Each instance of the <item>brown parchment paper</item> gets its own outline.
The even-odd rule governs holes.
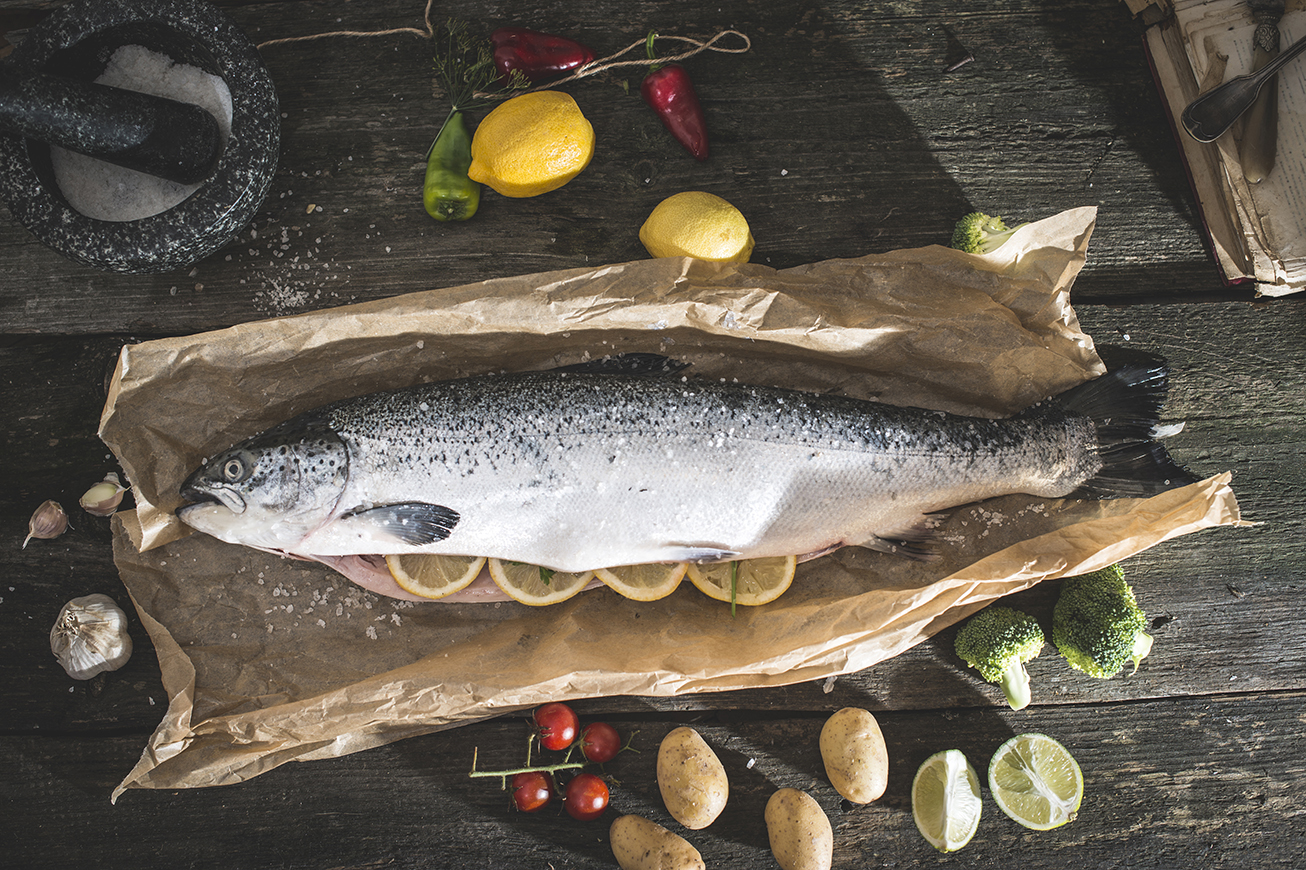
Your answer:
[[[1005,497],[954,511],[942,529],[945,556],[925,564],[850,548],[801,566],[791,590],[771,605],[730,612],[687,584],[665,600],[639,604],[598,588],[558,605],[408,603],[368,593],[323,566],[277,557],[187,532],[174,517],[180,482],[208,455],[299,412],[345,396],[474,373],[546,368],[613,353],[651,350],[689,361],[698,377],[729,377],[992,417],[1008,414],[1104,371],[1068,300],[1095,221],[1095,209],[1083,207],[1026,226],[995,253],[976,257],[938,246],[787,269],[661,259],[487,281],[123,348],[99,430],[133,484],[137,508],[115,520],[115,560],[157,652],[169,708],[136,765],[112,796],[134,787],[177,788],[237,783],[288,761],[333,757],[551,700],[623,694],[659,696],[787,684],[861,670],[905,650],[998,597],[1049,578],[1101,568],[1178,534],[1240,521],[1227,473],[1151,499],[1102,502]]]

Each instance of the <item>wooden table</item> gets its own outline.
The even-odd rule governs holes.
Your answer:
[[[1140,43],[1141,28],[1121,2],[1006,0],[985,4],[784,0],[695,4],[635,0],[513,5],[454,0],[435,9],[486,28],[515,23],[570,35],[608,54],[654,30],[699,37],[735,27],[753,40],[747,55],[704,53],[688,62],[710,118],[714,154],[700,165],[674,144],[637,97],[638,76],[612,73],[568,85],[595,125],[601,149],[578,181],[547,197],[509,201],[490,194],[468,224],[436,224],[419,204],[425,151],[446,109],[431,92],[429,42],[410,35],[283,44],[263,50],[284,112],[281,166],[262,211],[233,244],[186,271],[152,276],[109,275],[75,265],[40,244],[0,209],[0,390],[4,396],[0,608],[0,837],[9,867],[613,867],[605,822],[582,824],[555,813],[515,814],[495,785],[465,777],[475,747],[486,765],[513,763],[526,730],[518,716],[486,721],[333,760],[283,766],[238,786],[169,792],[134,790],[112,806],[108,794],[135,762],[166,704],[156,659],[139,621],[130,626],[138,649],[125,669],[85,682],[71,681],[48,653],[47,632],[65,600],[97,591],[125,598],[111,555],[109,523],[76,510],[78,495],[114,464],[95,432],[109,374],[122,344],[500,276],[643,259],[635,230],[656,201],[685,188],[722,194],[747,214],[758,242],[753,261],[779,267],[947,242],[955,218],[974,208],[1024,221],[1085,204],[1099,207],[1098,222],[1073,301],[1094,339],[1164,354],[1175,370],[1169,416],[1188,421],[1171,452],[1205,474],[1228,469],[1250,528],[1213,530],[1155,547],[1130,560],[1127,569],[1151,617],[1155,648],[1137,674],[1099,681],[1073,675],[1049,652],[1033,663],[1035,706],[1017,715],[954,656],[951,629],[892,660],[832,682],[661,700],[604,697],[576,704],[583,717],[609,719],[644,751],[620,758],[614,808],[668,821],[653,784],[655,745],[673,727],[691,723],[720,748],[733,782],[730,806],[717,825],[692,837],[711,867],[772,866],[761,809],[776,786],[804,787],[820,800],[835,828],[834,866],[1119,867],[1299,867],[1306,852],[1305,763],[1297,739],[1306,717],[1306,620],[1301,610],[1305,481],[1299,458],[1306,426],[1306,300],[1255,301],[1247,289],[1223,287],[1202,242],[1198,215]],[[939,857],[913,828],[909,792],[912,771],[930,752],[954,746],[983,761],[1007,736],[1028,729],[1056,735],[1078,756],[1088,783],[1081,814],[1071,825],[1041,835],[1016,826],[987,801],[980,833],[958,857]],[[815,738],[826,715],[847,704],[871,708],[883,725],[893,766],[887,795],[863,809],[842,804],[824,777]],[[421,2],[221,2],[255,41],[341,29],[368,31],[423,24]],[[74,529],[57,540],[20,546],[31,509],[48,497],[70,507]],[[14,44],[55,2],[0,0],[0,28]],[[1017,597],[1036,614],[1049,617],[1057,583],[1043,583]],[[955,69],[959,42],[975,59]]]

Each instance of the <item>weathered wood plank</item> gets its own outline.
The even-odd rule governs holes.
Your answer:
[[[959,747],[983,776],[989,756],[1009,735],[1031,729],[1054,735],[1074,752],[1084,771],[1087,792],[1077,820],[1045,834],[1027,831],[1003,816],[987,794],[979,833],[959,857],[969,866],[1051,868],[1070,866],[1188,867],[1227,868],[1292,866],[1306,842],[1306,826],[1295,795],[1306,768],[1297,746],[1303,698],[1298,692],[1205,699],[1045,708],[1030,711],[934,710],[879,714],[891,758],[889,789],[880,801],[859,809],[842,803],[825,778],[815,741],[826,711],[818,715],[621,716],[610,719],[642,751],[624,754],[606,767],[616,779],[611,807],[599,822],[579,823],[548,807],[536,816],[513,812],[495,780],[466,778],[475,749],[482,771],[521,764],[527,727],[521,720],[505,719],[408,741],[337,760],[287,765],[239,786],[171,792],[131,791],[110,807],[107,793],[136,759],[137,737],[70,738],[0,736],[0,748],[10,773],[0,781],[8,830],[25,832],[10,842],[10,861],[32,870],[92,864],[148,868],[177,866],[466,868],[471,867],[612,867],[606,827],[618,813],[637,812],[677,829],[699,848],[709,866],[771,866],[761,810],[776,787],[801,787],[816,798],[835,826],[835,867],[908,866],[941,860],[915,829],[910,812],[909,782],[917,766],[935,750]],[[731,796],[724,814],[704,832],[686,832],[667,817],[654,781],[656,746],[664,734],[679,724],[692,724],[715,746],[731,780]]]
[[[0,497],[0,669],[3,835],[13,866],[612,867],[605,825],[511,813],[495,784],[462,776],[476,747],[486,767],[520,762],[525,726],[509,716],[327,762],[287,765],[236,788],[130,793],[114,808],[106,802],[163,715],[164,698],[149,640],[133,619],[137,654],[124,669],[81,684],[67,678],[48,652],[48,629],[64,600],[98,590],[125,599],[111,559],[108,523],[77,511],[76,497],[113,465],[95,433],[107,378],[122,342],[506,275],[643,258],[634,232],[654,203],[678,189],[711,189],[742,207],[758,238],[756,261],[778,267],[945,241],[957,215],[974,207],[1028,220],[1085,203],[1099,206],[1099,223],[1074,295],[1084,327],[1099,341],[1163,353],[1175,369],[1170,418],[1188,423],[1170,442],[1174,454],[1202,474],[1230,470],[1251,529],[1220,529],[1161,545],[1132,559],[1126,569],[1151,617],[1156,647],[1138,674],[1098,682],[1072,672],[1049,650],[1031,665],[1036,703],[1016,714],[954,656],[950,630],[887,663],[823,684],[669,699],[603,698],[577,703],[581,712],[642,733],[610,770],[620,779],[608,817],[630,810],[667,822],[653,783],[654,746],[673,725],[693,722],[722,750],[735,795],[722,821],[692,838],[712,866],[769,865],[761,808],[775,786],[810,788],[836,824],[836,867],[942,862],[910,821],[908,785],[916,765],[937,748],[961,747],[982,772],[992,749],[1014,732],[1040,729],[1068,743],[1084,767],[1089,789],[1080,819],[1047,835],[1023,831],[987,802],[980,834],[960,859],[976,866],[1290,867],[1299,863],[1306,836],[1296,794],[1304,773],[1296,738],[1302,727],[1306,637],[1301,631],[1303,444],[1306,351],[1299,338],[1306,302],[1173,304],[1227,298],[1202,245],[1191,196],[1125,4],[1002,0],[974,9],[936,0],[690,6],[645,0],[574,5],[534,0],[504,10],[471,0],[453,0],[436,11],[492,26],[520,22],[582,38],[606,54],[654,29],[702,37],[735,26],[754,39],[749,55],[702,55],[688,62],[713,124],[714,158],[701,166],[682,153],[615,73],[569,86],[600,133],[593,166],[560,192],[528,201],[487,196],[482,213],[464,226],[436,225],[419,207],[422,155],[444,110],[430,89],[427,46],[412,37],[314,42],[265,51],[286,112],[281,167],[268,203],[235,244],[190,270],[165,276],[115,276],[75,267],[34,241],[0,208],[0,436],[6,493]],[[845,705],[868,706],[882,719],[894,766],[888,795],[872,808],[844,808],[822,775],[814,737],[826,713]],[[419,23],[421,2],[221,0],[255,40],[342,28],[366,30]],[[31,509],[50,496],[70,507],[75,529],[58,540],[19,546]],[[0,31],[14,39],[54,1],[0,0]],[[1058,586],[1048,582],[1016,599],[1048,622]],[[949,74],[947,27],[976,57]]]
[[[1137,27],[1122,5],[1079,1],[1034,14],[1018,3],[959,13],[952,4],[837,4],[828,11],[790,0],[738,12],[646,2],[568,12],[551,3],[516,9],[513,17],[579,36],[606,54],[639,39],[646,27],[701,37],[735,25],[749,33],[754,48],[747,55],[703,54],[689,61],[711,121],[714,156],[700,165],[674,144],[633,90],[639,77],[618,71],[568,85],[595,126],[600,146],[591,167],[564,189],[530,200],[507,200],[488,191],[480,213],[467,224],[443,225],[429,219],[419,205],[424,153],[445,110],[430,88],[428,45],[418,38],[338,39],[270,47],[264,51],[284,112],[281,164],[268,201],[240,238],[192,269],[156,276],[116,276],[73,265],[42,246],[0,209],[0,315],[10,332],[188,332],[266,316],[509,275],[644,258],[636,230],[653,205],[672,192],[698,188],[724,195],[748,215],[758,242],[754,261],[779,267],[947,241],[955,218],[974,207],[1027,220],[1090,203],[1102,209],[1091,262],[1080,283],[1083,298],[1115,299],[1224,294],[1198,235],[1192,200],[1144,60]],[[371,30],[417,22],[416,4],[393,0],[376,4],[306,4],[293,2],[232,5],[230,13],[255,41],[340,28]],[[977,60],[947,74],[945,24],[971,47]],[[462,0],[440,10],[490,27],[510,22],[486,15],[481,4]],[[64,313],[70,305],[83,313],[72,327]]]

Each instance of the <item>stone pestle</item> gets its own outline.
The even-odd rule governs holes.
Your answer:
[[[0,131],[55,145],[124,167],[186,185],[202,182],[214,171],[222,150],[222,138],[216,119],[199,106],[139,92],[32,71],[17,72],[0,63]]]

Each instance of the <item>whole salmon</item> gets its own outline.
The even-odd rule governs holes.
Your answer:
[[[487,556],[575,572],[627,564],[813,554],[849,544],[922,558],[929,554],[929,514],[991,497],[1021,492],[1037,496],[1144,496],[1195,481],[1152,439],[1168,384],[1161,365],[1128,365],[1005,419],[971,417],[799,391],[684,378],[674,363],[651,354],[550,371],[470,377],[348,399],[295,417],[223,452],[190,476],[182,487],[182,521],[223,541],[332,563],[342,557],[418,552]]]

